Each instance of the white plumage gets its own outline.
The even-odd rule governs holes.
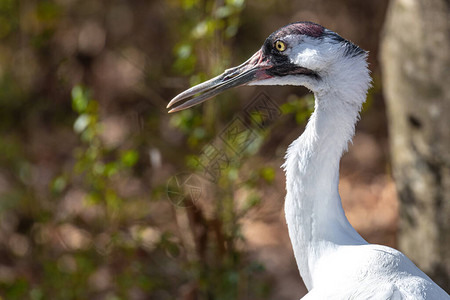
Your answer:
[[[169,103],[168,107],[186,98],[195,97],[171,110],[176,111],[198,104],[231,87],[245,84],[254,85],[304,85],[315,94],[315,108],[302,135],[289,146],[284,165],[287,191],[285,211],[290,237],[301,276],[310,292],[302,299],[437,299],[450,299],[449,295],[420,270],[401,252],[385,246],[368,244],[349,223],[344,212],[338,190],[340,159],[354,133],[356,123],[371,80],[366,60],[367,54],[355,45],[317,24],[306,22],[300,22],[287,25],[270,35],[261,49],[244,64],[228,70],[207,82],[183,92]]]

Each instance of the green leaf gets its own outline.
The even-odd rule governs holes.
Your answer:
[[[114,175],[118,172],[118,167],[116,162],[110,162],[105,165],[104,172],[102,173],[106,174],[104,175],[110,177]]]
[[[51,184],[51,188],[52,192],[56,193],[60,193],[61,192],[66,188],[67,184],[67,178],[66,180],[65,176],[62,175],[57,177],[56,177]]]
[[[79,113],[85,113],[88,106],[89,100],[87,93],[80,85],[76,85],[72,90],[71,94],[72,98],[72,107],[75,111]]]
[[[268,182],[272,182],[274,180],[275,176],[275,170],[271,167],[265,167],[260,170],[260,176],[265,180]]]
[[[122,154],[121,159],[122,162],[125,166],[130,167],[134,166],[137,162],[139,158],[139,154],[134,150],[128,150]]]

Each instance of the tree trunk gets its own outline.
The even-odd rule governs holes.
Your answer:
[[[434,280],[448,292],[450,284],[449,278],[450,270],[450,47],[450,0],[391,0],[386,19],[381,48],[381,60],[383,71],[383,83],[388,115],[393,172],[400,201],[399,248]]]

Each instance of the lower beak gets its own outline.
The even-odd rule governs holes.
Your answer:
[[[244,85],[259,80],[266,79],[271,77],[265,71],[271,67],[269,62],[265,59],[261,50],[260,50],[244,63],[236,67],[227,70],[218,76],[191,88],[181,93],[171,100],[167,106],[169,108],[181,101],[188,100],[177,106],[172,108],[169,112],[170,113],[186,109],[203,102],[219,94],[228,89],[235,87]]]

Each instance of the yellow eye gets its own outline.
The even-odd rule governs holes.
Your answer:
[[[283,42],[279,40],[275,42],[275,48],[280,52],[282,52],[286,50],[286,44]]]

